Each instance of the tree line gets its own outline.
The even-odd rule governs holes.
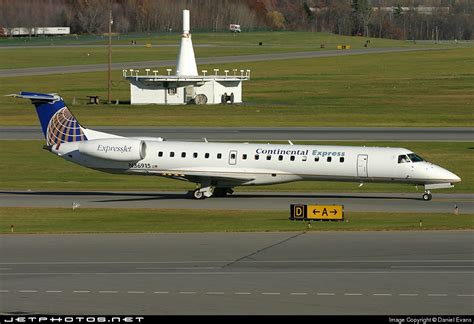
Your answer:
[[[217,0],[20,0],[0,0],[0,27],[46,27],[67,26],[71,27],[71,33],[84,34],[99,34],[107,31],[109,11],[112,10],[113,16],[113,30],[119,33],[144,32],[180,31],[182,27],[182,9],[189,9],[191,13],[191,26],[193,31],[219,31],[228,29],[230,24],[240,24],[249,29],[262,29],[267,28],[265,21],[259,17],[259,12],[255,8],[253,1]]]
[[[269,22],[272,29],[306,30],[328,32],[344,35],[359,35],[369,37],[374,37],[398,39],[426,40],[428,39],[469,40],[474,38],[474,0],[303,0],[269,0],[264,2],[268,12],[273,12],[274,21]]]
[[[66,26],[71,27],[71,32],[79,34],[100,34],[107,31],[109,9],[113,12],[113,31],[118,33],[180,31],[182,26],[182,10],[186,8],[191,11],[191,31],[221,31],[228,30],[230,24],[240,24],[243,31],[260,30],[320,31],[346,35],[356,35],[400,39],[451,39],[466,40],[474,38],[474,1],[470,0],[20,0],[0,0],[0,27],[53,27]]]
[[[356,0],[349,1],[344,0],[314,0],[311,4],[314,9],[310,11],[306,11],[308,19],[311,21],[313,30],[324,31],[347,35],[361,35],[369,37],[376,37],[398,39],[425,40],[430,39],[469,40],[474,38],[474,1],[470,0]]]

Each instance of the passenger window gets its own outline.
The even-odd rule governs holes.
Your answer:
[[[345,159],[343,158],[345,157],[340,157],[340,162],[343,163]]]
[[[295,161],[295,156],[290,156],[290,161]]]
[[[314,160],[315,162],[319,162],[319,157],[315,157]]]
[[[207,160],[210,156],[210,154],[209,153],[205,153],[205,157]]]
[[[278,160],[281,161],[283,160],[283,155],[279,155]]]
[[[266,158],[266,160],[271,160],[271,155],[267,155]]]
[[[158,157],[162,157],[163,156],[163,152],[161,151],[159,152],[158,153]]]
[[[193,157],[196,158],[198,157],[198,153],[196,151],[194,154],[193,152]]]
[[[222,154],[220,153],[217,154],[217,159],[221,159],[222,158]]]
[[[307,156],[303,156],[302,159],[303,162],[307,161]]]
[[[182,152],[181,157],[184,158],[186,157],[186,152]]]
[[[259,160],[259,155],[257,154],[254,156],[255,160]]]
[[[174,152],[170,152],[170,157],[174,157],[175,153]]]
[[[243,160],[246,160],[247,158],[247,154],[243,154],[242,157]]]
[[[332,161],[332,157],[327,157],[327,162],[331,162]]]

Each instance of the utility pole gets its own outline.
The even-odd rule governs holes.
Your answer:
[[[112,55],[111,51],[112,37],[112,27],[113,21],[112,14],[112,10],[110,7],[109,11],[109,15],[108,34],[109,38],[108,43],[108,104],[111,104],[111,84],[112,86],[111,77],[111,69]]]

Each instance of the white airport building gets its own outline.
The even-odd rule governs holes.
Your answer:
[[[234,69],[221,71],[215,68],[211,71],[203,70],[201,76],[198,72],[197,66],[192,43],[190,31],[190,21],[189,10],[183,10],[183,31],[179,53],[174,74],[172,74],[172,69],[166,69],[166,74],[158,74],[163,71],[156,69],[144,69],[146,70],[126,69],[123,70],[123,77],[130,82],[130,92],[131,104],[205,104],[238,103],[242,103],[242,82],[250,79],[250,70]]]

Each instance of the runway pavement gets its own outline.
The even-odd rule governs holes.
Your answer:
[[[421,199],[422,192],[406,194],[402,193],[306,193],[284,192],[236,192],[232,196],[221,198],[215,197],[203,200],[193,200],[189,194],[182,192],[86,192],[78,191],[74,192],[20,191],[2,191],[0,195],[0,207],[55,207],[70,208],[74,204],[78,204],[83,208],[151,208],[174,209],[188,209],[197,210],[202,209],[225,210],[280,210],[288,211],[290,204],[343,204],[346,211],[387,212],[407,212],[452,213],[456,204],[460,213],[474,213],[474,194],[441,194],[433,193],[433,200],[428,202]]]
[[[354,49],[349,51],[331,50],[325,50],[301,52],[266,54],[245,55],[202,58],[197,59],[197,64],[214,64],[263,61],[309,58],[370,54],[389,53],[432,50],[428,48],[368,48],[364,49]],[[0,78],[5,77],[13,77],[26,76],[71,73],[106,71],[108,68],[108,64],[93,64],[91,65],[77,65],[63,66],[4,69],[0,69]],[[176,60],[158,60],[154,61],[129,62],[115,63],[111,65],[112,70],[135,68],[154,68],[172,66],[176,64]]]
[[[473,231],[435,231],[431,232],[396,232],[246,233],[67,235],[0,235],[2,254],[0,262],[0,313],[7,314],[165,314],[427,314],[474,314],[474,269]]]
[[[469,127],[423,128],[360,127],[283,127],[277,128],[271,127],[150,127],[97,126],[91,128],[100,131],[127,137],[141,136],[162,137],[168,140],[182,140],[201,141],[205,138],[210,141],[240,140],[238,141],[279,140],[332,141],[339,140],[362,141],[454,141],[474,141],[474,130]],[[0,130],[0,140],[7,140],[20,139],[25,140],[44,139],[40,126],[28,126],[20,127],[2,126]]]

